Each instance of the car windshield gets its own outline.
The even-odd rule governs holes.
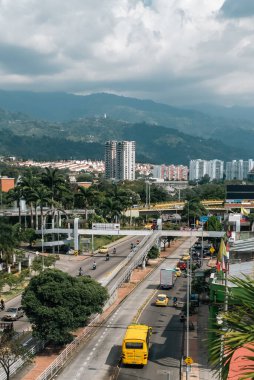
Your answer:
[[[167,296],[158,296],[157,299],[159,301],[164,301],[166,297]]]
[[[7,312],[14,313],[17,311],[17,308],[9,308],[8,307]]]

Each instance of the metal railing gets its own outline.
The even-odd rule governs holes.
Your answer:
[[[80,346],[83,341],[88,335],[90,333],[91,329],[95,327],[96,322],[99,322],[100,318],[100,315],[96,315],[92,321],[85,328],[82,334],[74,339],[71,343],[66,346],[66,347],[56,359],[52,362],[50,366],[43,371],[36,379],[37,380],[48,380],[52,378],[63,366],[72,355]]]
[[[24,358],[19,358],[18,360],[13,363],[10,367],[10,376],[14,375],[25,363],[28,360]],[[41,343],[37,343],[32,347],[28,350],[29,357],[31,354],[31,356],[34,355],[43,348],[43,344]],[[3,369],[4,368],[1,368],[0,373],[0,380],[6,380],[7,378],[7,376]]]
[[[67,346],[62,352],[43,373],[38,376],[35,380],[49,380],[62,368],[72,355],[78,349],[80,345],[90,332],[93,327],[94,329],[96,322],[97,324],[100,320],[101,315],[97,315],[84,330],[82,334],[73,340],[73,342],[67,345]],[[155,240],[160,237],[160,232],[157,231],[142,240],[138,249],[138,253],[139,253],[137,257],[120,277],[115,284],[109,291],[110,296],[113,297],[116,290],[118,288],[129,278],[130,274],[137,266],[141,264],[150,249],[153,245]],[[137,252],[131,252],[126,259],[130,261]]]

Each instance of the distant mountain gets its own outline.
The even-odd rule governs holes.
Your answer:
[[[214,105],[203,103],[205,104],[198,104],[189,106],[185,106],[186,109],[195,110],[198,112],[201,112],[206,114],[212,117],[221,117],[226,118],[232,120],[236,119],[239,120],[243,120],[248,121],[252,123],[254,122],[254,107],[247,107],[233,106],[223,107],[218,105]]]
[[[103,145],[106,140],[113,139],[132,139],[137,141],[137,159],[141,161],[187,163],[192,158],[204,158],[208,159],[219,158],[225,160],[253,158],[254,124],[250,118],[245,120],[232,117],[228,114],[223,118],[223,107],[214,108],[207,106],[200,106],[197,110],[173,107],[148,100],[142,100],[102,93],[84,96],[62,93],[44,93],[0,91],[0,130],[5,130],[8,136],[20,136],[21,140],[37,139],[37,144],[43,146],[43,141],[39,142],[39,139],[50,139],[45,150],[51,157],[55,155],[60,156],[68,153],[73,157],[86,157],[92,144],[98,144],[95,148],[95,156],[102,159],[104,149]],[[34,146],[27,146],[23,154],[30,157],[45,155],[43,151],[37,152]],[[64,142],[69,144],[68,149],[61,153],[59,148]],[[4,147],[0,140],[0,153],[4,151]],[[11,149],[13,156],[15,148],[6,142]],[[54,144],[53,151],[49,151],[48,146]],[[61,141],[57,147],[57,140]],[[74,152],[70,152],[72,148]]]
[[[242,155],[242,150],[227,146],[221,142],[216,140],[199,138],[185,134],[174,129],[143,123],[138,123],[134,124],[121,121],[116,121],[109,118],[95,118],[83,119],[76,121],[64,123],[48,123],[44,121],[25,120],[21,119],[15,120],[2,120],[0,111],[0,131],[1,135],[0,144],[0,155],[7,155],[16,156],[26,159],[31,158],[37,160],[80,159],[90,158],[99,160],[104,158],[104,144],[107,139],[130,140],[135,140],[137,145],[136,152],[136,158],[138,162],[164,163],[189,164],[189,160],[201,157],[205,159],[210,159],[217,158],[225,160],[241,157],[248,158],[248,150],[244,151],[244,157]]]

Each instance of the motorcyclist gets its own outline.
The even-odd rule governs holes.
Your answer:
[[[3,299],[0,300],[1,308],[3,311],[5,308],[5,303]]]
[[[110,260],[109,259],[109,253],[107,253],[106,256],[106,261]]]
[[[116,248],[114,246],[113,253],[114,254],[116,254]]]
[[[83,272],[83,270],[81,266],[79,269],[79,276],[82,276]]]
[[[93,268],[95,271],[96,267],[96,262],[94,260],[93,264]]]
[[[177,297],[173,297],[173,306],[177,306]]]

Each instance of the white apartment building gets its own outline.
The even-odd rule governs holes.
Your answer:
[[[242,160],[234,160],[230,162],[226,162],[226,180],[235,180],[233,179],[240,180],[247,179],[248,173],[249,172],[254,168],[254,160],[250,159],[246,161]]]
[[[135,141],[107,141],[105,144],[105,178],[109,179],[124,180],[135,180]]]
[[[190,162],[189,173],[189,180],[196,181],[194,180],[199,180],[206,175],[210,176],[210,180],[212,180],[217,179],[215,180],[223,179],[224,163],[224,162],[217,159],[212,160],[208,161],[199,159],[195,160],[191,160]]]

